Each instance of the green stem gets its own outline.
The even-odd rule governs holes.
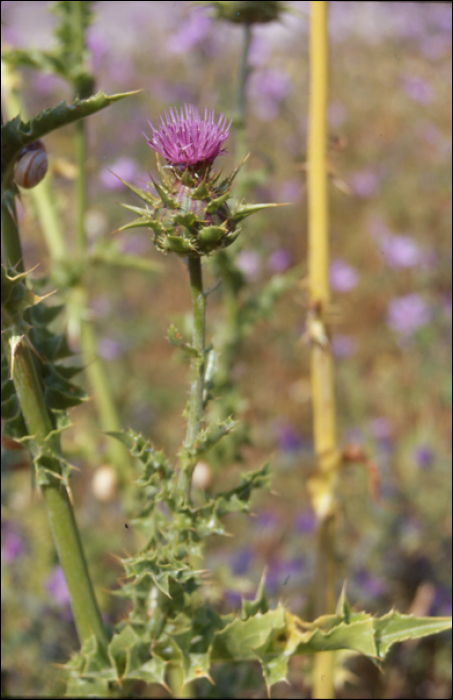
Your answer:
[[[44,462],[46,466],[41,486],[55,543],[68,586],[76,626],[81,644],[94,633],[101,649],[106,650],[108,639],[96,601],[67,489],[65,485],[61,466],[62,462],[59,437],[54,431],[50,414],[47,408],[32,352],[27,340],[27,327],[17,326],[8,319],[5,326],[2,312],[2,341],[5,353],[9,360],[11,374],[27,427],[28,435],[32,437],[30,448],[35,459],[38,476]],[[23,270],[23,257],[14,209],[5,205],[7,192],[2,199],[2,236],[9,265],[19,270]]]
[[[187,430],[184,443],[184,447],[188,448],[193,445],[200,430],[204,408],[203,401],[205,366],[205,317],[206,299],[203,289],[201,257],[189,257],[187,261],[190,281],[193,319],[193,330],[192,347],[197,351],[197,355],[192,356],[190,374],[191,380]],[[181,466],[179,489],[184,502],[188,503],[190,499],[191,478],[195,465],[189,460]]]
[[[79,334],[79,339],[84,359],[87,366],[87,373],[92,390],[101,428],[106,431],[120,430],[121,426],[110,383],[105,367],[99,359],[97,352],[96,334],[92,323],[87,319],[88,295],[81,285],[74,288],[72,292],[69,309],[79,321],[75,324]],[[87,242],[85,220],[88,203],[87,171],[86,166],[88,151],[86,129],[85,122],[81,120],[75,124],[74,143],[74,154],[78,167],[78,174],[75,184],[75,248],[80,259],[84,258],[87,253]],[[127,483],[130,468],[130,457],[124,446],[116,440],[108,437],[106,445],[109,460],[115,467],[120,484]]]
[[[67,489],[63,482],[59,457],[60,451],[59,438],[52,434],[53,426],[46,406],[30,349],[24,337],[11,353],[11,345],[5,342],[5,352],[11,359],[12,376],[29,434],[33,439],[31,450],[35,458],[39,456],[44,457],[46,462],[46,483],[41,486],[54,540],[70,594],[75,623],[81,644],[94,633],[102,649],[106,649],[108,639],[96,601]]]
[[[22,250],[18,233],[17,222],[17,214],[15,201],[15,197],[10,190],[6,190],[2,195],[1,218],[2,243],[4,248],[7,265],[14,268],[18,273],[24,272],[24,263],[22,254]]]
[[[97,341],[93,323],[87,317],[88,297],[86,291],[82,286],[78,285],[72,289],[67,308],[68,316],[74,323],[86,365],[86,372],[102,430],[107,431],[116,431],[121,430],[121,425],[113,397],[111,386],[105,366],[99,358],[97,351]],[[108,458],[115,469],[120,484],[126,484],[130,476],[130,457],[125,447],[117,440],[107,437],[106,448]]]
[[[239,161],[247,155],[248,149],[246,126],[247,122],[247,84],[250,73],[249,58],[249,54],[252,35],[251,25],[245,24],[244,28],[243,43],[242,47],[237,100],[235,126],[236,140],[236,156]],[[237,186],[241,184],[245,172],[240,171],[236,179]]]
[[[76,339],[80,342],[94,399],[102,430],[121,430],[121,425],[106,370],[97,356],[95,331],[91,322],[85,319],[88,301],[86,292],[79,286],[71,289],[67,305],[68,326],[76,329]],[[53,201],[51,191],[51,178],[49,173],[38,187],[31,189],[29,193],[36,211],[52,262],[52,270],[58,273],[59,266],[70,260],[67,243]],[[86,237],[84,224],[87,206],[87,188],[86,167],[87,149],[85,125],[80,121],[75,124],[74,153],[78,168],[78,175],[75,185],[75,245],[78,258],[84,259],[86,254]],[[111,438],[107,438],[106,447],[108,458],[116,470],[120,483],[126,482],[130,471],[130,456],[122,444]],[[14,265],[18,272],[24,271],[20,242],[16,240],[17,228],[14,223],[9,236],[4,237],[5,253],[9,264],[13,265],[12,261],[20,260],[19,264]],[[27,114],[16,90],[10,87],[5,92],[5,100],[8,118],[20,113],[23,119],[27,119]],[[14,196],[10,195],[10,208],[2,207],[2,232],[8,224],[12,211],[16,220]],[[78,37],[80,21],[80,3],[75,3],[71,8],[74,13],[73,29]],[[6,86],[15,85],[14,74],[5,63],[7,74]]]
[[[87,154],[86,131],[84,121],[81,120],[75,123],[74,144],[74,154],[78,168],[78,174],[75,183],[74,196],[75,194],[75,203],[74,207],[75,213],[75,236],[74,238],[77,255],[81,258],[86,254],[86,242],[85,219],[87,208],[87,177],[86,170]]]

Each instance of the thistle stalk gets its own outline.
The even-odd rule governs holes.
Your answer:
[[[13,324],[2,307],[2,341],[5,354],[9,359],[11,374],[30,438],[30,448],[34,458],[43,457],[46,463],[46,479],[41,487],[56,548],[69,590],[74,618],[81,644],[94,634],[101,649],[106,650],[108,639],[96,601],[68,492],[65,486],[61,466],[59,437],[53,426],[44,398],[42,387],[38,377],[32,352],[22,328]],[[22,252],[16,222],[2,205],[2,234],[9,267],[23,268]]]
[[[325,316],[329,302],[329,288],[328,265],[329,257],[328,234],[327,149],[327,127],[326,114],[328,86],[327,2],[311,2],[310,58],[310,88],[308,164],[309,269],[310,306],[307,325],[311,343],[311,375],[313,408],[314,440],[317,463],[316,475],[309,482],[310,493],[319,524],[318,535],[316,576],[315,584],[317,592],[316,609],[317,615],[334,612],[335,598],[335,552],[334,537],[335,515],[335,496],[334,492],[338,466],[336,436],[335,403],[332,359],[330,345],[325,327]],[[334,657],[332,652],[318,653],[315,659],[313,698],[334,698],[333,675]]]
[[[248,205],[232,196],[232,186],[242,164],[223,180],[212,168],[215,159],[226,151],[223,146],[228,137],[231,124],[223,114],[216,120],[214,110],[205,109],[204,119],[193,105],[187,104],[179,110],[171,108],[154,124],[149,122],[153,134],[147,138],[149,146],[168,163],[163,168],[157,158],[158,181],[152,180],[156,195],[124,182],[147,206],[141,208],[123,205],[140,216],[118,230],[124,230],[143,226],[151,230],[154,244],[162,253],[175,252],[185,260],[189,272],[193,319],[193,338],[189,346],[174,327],[169,334],[170,342],[182,348],[189,354],[191,363],[191,384],[189,404],[187,411],[188,424],[183,447],[180,453],[180,470],[178,480],[178,498],[182,506],[190,503],[191,480],[199,452],[197,442],[203,418],[205,373],[205,318],[206,296],[203,290],[201,258],[217,251],[221,252],[234,242],[241,231],[240,222],[254,212],[279,205],[273,204]],[[219,424],[218,429],[231,429]]]
[[[187,427],[184,445],[187,449],[193,445],[200,430],[204,410],[203,399],[205,368],[205,317],[206,299],[203,289],[201,257],[188,257],[187,263],[190,281],[193,319],[193,325],[192,348],[197,352],[191,357],[190,380],[190,392]],[[190,500],[191,478],[195,465],[189,461],[182,465],[179,487],[181,496],[187,504]]]
[[[119,430],[121,426],[112,391],[104,365],[100,361],[96,351],[97,343],[95,330],[92,322],[86,318],[89,302],[87,292],[82,283],[73,286],[67,302],[68,332],[72,339],[80,343],[95,404],[98,412],[100,425],[103,430]],[[39,186],[29,191],[49,253],[54,274],[67,269],[67,264],[71,257],[62,227],[53,202],[50,177],[46,177]],[[88,151],[86,129],[83,119],[75,123],[74,144],[74,155],[78,168],[78,174],[74,188],[75,206],[74,239],[76,254],[75,266],[87,257],[87,246],[85,224],[88,198],[86,164]],[[121,483],[127,483],[130,462],[130,457],[122,444],[107,437],[106,448],[108,458],[115,469]],[[8,118],[20,113],[25,121],[28,117],[27,112],[14,86],[16,81],[7,62],[3,67],[6,76],[4,100]],[[10,242],[5,240],[5,245],[14,246],[12,253],[6,250],[9,260],[21,258],[13,237]],[[75,31],[79,15],[78,8],[70,6],[74,13]],[[19,266],[15,266],[16,271],[23,272],[22,261]],[[59,274],[63,280],[68,276]],[[90,90],[84,97],[91,96]]]
[[[237,105],[236,109],[237,117],[235,122],[237,143],[236,149],[237,159],[240,160],[246,156],[248,151],[247,144],[246,126],[247,122],[247,86],[248,80],[251,70],[249,64],[249,55],[252,36],[252,29],[249,24],[245,24],[243,28],[242,46],[238,88],[237,97]]]

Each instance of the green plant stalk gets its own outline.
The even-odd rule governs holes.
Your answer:
[[[224,294],[226,314],[224,339],[217,377],[217,382],[220,388],[226,387],[230,384],[231,372],[242,339],[239,318],[239,299],[232,272],[235,268],[234,257],[229,250],[224,250],[217,253],[217,260],[221,273],[222,283],[225,290]],[[252,33],[251,25],[243,24],[243,36],[236,103],[236,113],[234,124],[236,138],[235,155],[235,160],[239,162],[248,154],[247,129],[247,84],[250,73],[249,56]],[[243,166],[236,177],[236,190],[239,198],[244,194],[243,179],[246,175],[245,166]]]
[[[121,426],[105,369],[97,356],[95,332],[90,321],[85,318],[88,304],[86,291],[80,286],[73,289],[68,305],[68,321],[70,327],[77,330],[97,411],[102,430],[120,430]],[[51,259],[53,268],[58,267],[63,262],[69,260],[69,252],[52,198],[50,179],[49,174],[38,186],[30,190],[28,194],[32,198]],[[86,236],[84,224],[87,206],[86,159],[87,155],[86,136],[83,121],[75,122],[74,151],[78,167],[78,175],[75,186],[75,209],[76,213],[75,232],[75,243],[78,257],[82,259],[86,256]],[[108,457],[115,467],[120,483],[126,481],[129,473],[130,457],[123,445],[114,439],[107,438],[106,446]],[[10,87],[15,85],[14,73],[6,62],[2,68],[6,73],[5,105],[9,119],[19,112],[25,121],[27,116],[17,91]],[[14,242],[14,233],[5,240],[5,249],[9,260],[19,260],[21,256]],[[23,271],[22,261],[16,271]],[[11,254],[6,248],[6,244],[12,247]],[[2,207],[2,218],[5,211]]]
[[[327,1],[311,2],[310,59],[310,92],[308,158],[309,280],[310,299],[311,373],[315,453],[317,458],[317,472],[312,482],[311,494],[319,524],[317,554],[316,582],[318,615],[334,612],[335,588],[335,545],[334,532],[335,520],[334,491],[338,467],[333,365],[329,341],[325,339],[325,317],[330,300],[329,277],[327,146],[327,125],[326,114],[328,90],[328,60]],[[332,651],[316,655],[315,661],[313,698],[334,698],[333,680],[334,662]]]
[[[86,246],[87,242],[86,238],[85,221],[88,200],[87,193],[87,173],[86,169],[87,155],[86,130],[84,121],[80,120],[74,124],[74,154],[78,171],[74,189],[75,203],[75,235],[74,240],[76,253],[81,259],[86,253]]]
[[[94,634],[101,648],[106,648],[108,639],[96,601],[72,508],[67,490],[62,481],[58,459],[51,456],[60,453],[59,438],[55,435],[51,436],[52,427],[32,358],[30,349],[23,340],[15,349],[12,377],[24,416],[29,434],[33,436],[32,451],[35,457],[37,453],[49,454],[51,470],[55,472],[55,478],[49,478],[49,483],[41,487],[55,544],[68,587],[76,626],[81,644]]]
[[[236,155],[238,162],[247,155],[248,150],[246,129],[247,119],[247,84],[250,73],[249,58],[249,54],[252,35],[252,30],[251,25],[243,24],[243,42],[241,54],[241,58],[237,99],[235,126],[236,138]],[[236,181],[238,186],[243,175],[240,171]]]
[[[2,241],[7,263],[10,266],[15,268],[16,272],[20,273],[24,272],[24,264],[19,236],[17,226],[17,214],[14,195],[9,191],[2,194],[1,221]]]
[[[190,448],[194,443],[200,430],[204,411],[203,395],[204,391],[205,367],[205,322],[206,296],[203,289],[202,268],[201,257],[188,257],[187,262],[191,291],[193,322],[192,347],[197,350],[197,355],[191,357],[190,378],[190,393],[188,413],[188,423],[183,447]],[[179,493],[182,504],[189,504],[191,496],[191,483],[193,471],[196,465],[191,459],[182,460],[178,486]],[[184,698],[193,698],[193,689],[190,685],[182,686],[182,674],[181,669],[175,668],[170,670],[169,680],[172,691],[173,697]]]
[[[93,392],[96,407],[102,429],[106,431],[113,430],[120,430],[121,426],[107,375],[104,366],[99,359],[96,348],[97,344],[95,332],[91,321],[86,318],[86,310],[88,306],[88,299],[85,289],[80,285],[73,290],[73,307],[78,318],[79,339],[84,359],[87,365],[87,373]],[[88,203],[86,162],[88,153],[85,122],[81,120],[75,124],[74,145],[74,152],[78,169],[78,173],[75,185],[75,248],[79,258],[83,259],[87,253],[87,239],[85,225],[85,220]],[[107,438],[107,450],[108,456],[115,468],[120,484],[127,482],[130,464],[129,454],[122,444],[111,438]]]
[[[187,258],[191,292],[193,324],[192,346],[198,353],[191,357],[190,380],[190,394],[188,412],[188,421],[184,445],[187,449],[193,445],[200,430],[204,411],[203,398],[205,370],[205,320],[206,298],[203,288],[201,258],[193,256]],[[178,488],[181,499],[186,504],[190,502],[190,494],[192,474],[195,466],[190,459],[181,465],[181,470]]]
[[[67,582],[76,626],[81,644],[94,633],[101,649],[106,649],[108,639],[96,601],[72,508],[67,490],[63,483],[59,459],[60,451],[59,437],[53,430],[51,419],[47,409],[30,347],[24,336],[17,343],[17,337],[21,335],[20,330],[12,329],[8,326],[2,333],[5,354],[9,358],[12,377],[20,403],[29,435],[32,436],[31,449],[34,458],[41,454],[48,457],[47,464],[55,476],[49,475],[48,483],[41,486],[52,532],[62,568]],[[17,219],[13,219],[10,212],[2,205],[2,239],[9,258],[7,262],[18,270],[23,269],[23,259],[17,225]],[[11,350],[12,334],[16,335],[14,351]]]
[[[96,408],[102,430],[121,430],[121,425],[115,405],[105,367],[97,355],[97,341],[93,326],[90,320],[82,318],[80,324],[80,341],[86,366],[86,372],[93,391]],[[130,458],[129,454],[123,445],[117,441],[108,437],[106,446],[108,456],[115,468],[120,484],[127,483],[130,476]],[[81,303],[81,311],[87,308],[88,304],[85,290],[78,286],[73,292]]]

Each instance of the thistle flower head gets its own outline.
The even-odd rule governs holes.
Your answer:
[[[157,158],[158,179],[152,179],[154,193],[136,187],[119,179],[145,203],[145,207],[123,205],[139,217],[117,230],[123,230],[144,227],[151,229],[155,246],[163,253],[174,252],[184,257],[200,257],[230,246],[240,233],[240,222],[254,212],[280,205],[274,204],[247,205],[232,195],[233,182],[246,158],[228,175],[222,179],[221,173],[212,171],[212,165],[216,157],[224,152],[223,145],[228,136],[231,124],[222,113],[216,122],[213,110],[205,109],[204,120],[193,105],[186,105],[182,110],[169,109],[156,127],[150,123],[153,134],[148,140],[150,147],[167,160],[168,165],[163,167]]]
[[[149,123],[153,131],[152,137],[147,139],[151,148],[164,157],[170,165],[194,168],[204,165],[210,165],[218,155],[224,152],[223,145],[228,136],[231,122],[227,124],[226,118],[222,113],[216,124],[213,110],[205,109],[204,119],[201,118],[199,112],[194,106],[187,104],[179,111],[172,109],[165,113],[165,119],[160,115],[160,122],[156,128],[150,121]]]

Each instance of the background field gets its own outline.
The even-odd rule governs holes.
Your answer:
[[[380,614],[393,607],[423,615],[451,615],[451,5],[447,3],[330,2],[331,78],[329,113],[331,160],[332,329],[337,368],[339,443],[359,443],[374,460],[379,471],[381,502],[371,499],[366,471],[352,466],[343,474],[338,542],[341,581],[347,577],[349,597],[354,604]],[[313,466],[308,349],[304,338],[306,233],[305,155],[307,124],[308,2],[288,2],[294,12],[275,23],[254,29],[249,86],[249,172],[257,175],[249,200],[291,202],[291,206],[250,219],[236,244],[240,266],[256,296],[271,276],[301,266],[300,280],[252,330],[235,362],[234,377],[242,397],[242,416],[251,426],[251,444],[242,450],[242,460],[220,470],[210,463],[213,490],[234,482],[241,470],[256,468],[272,454],[273,491],[254,500],[254,517],[230,516],[227,527],[234,537],[211,541],[205,564],[213,573],[209,594],[224,610],[239,606],[240,596],[253,594],[266,566],[268,593],[274,603],[283,598],[294,613],[310,618],[315,526],[304,483]],[[98,20],[89,31],[97,89],[110,93],[144,89],[141,95],[117,104],[89,120],[90,208],[86,223],[93,246],[129,219],[117,202],[137,203],[109,170],[138,185],[155,170],[154,157],[142,134],[164,109],[187,102],[234,115],[241,42],[241,27],[213,22],[188,2],[97,2]],[[107,366],[124,427],[141,431],[174,458],[186,427],[182,412],[187,399],[187,366],[165,338],[170,320],[183,328],[189,303],[186,269],[177,256],[161,257],[154,249],[145,231],[116,234],[119,249],[163,263],[159,275],[99,268],[87,279],[101,356]],[[2,676],[9,696],[46,697],[62,693],[60,673],[51,663],[63,663],[77,643],[41,499],[31,488],[29,472],[14,453],[4,452],[2,500]],[[72,478],[76,511],[92,573],[107,621],[116,621],[125,611],[111,594],[122,571],[115,557],[138,546],[132,529],[123,527],[131,515],[120,494],[103,501],[93,487],[94,474],[105,463],[104,442],[91,401],[71,413],[74,426],[64,439],[71,462],[80,469]],[[382,676],[368,660],[344,654],[338,672],[338,698],[445,698],[451,696],[450,636],[441,635],[393,649]],[[12,46],[50,46],[53,19],[45,2],[2,2],[3,40]],[[46,139],[58,204],[71,240],[71,129],[63,129]],[[30,115],[71,96],[60,81],[24,70],[20,85]],[[266,697],[258,667],[219,668],[216,680],[223,697]],[[27,194],[21,216],[27,270],[38,264],[37,277],[48,272],[48,256]],[[311,658],[292,661],[290,685],[275,688],[275,698],[309,697]],[[207,337],[213,337],[223,321],[221,289],[210,296]],[[236,163],[234,133],[222,162],[226,172]],[[215,697],[208,683],[198,685],[198,697]],[[211,269],[207,287],[217,282]]]

